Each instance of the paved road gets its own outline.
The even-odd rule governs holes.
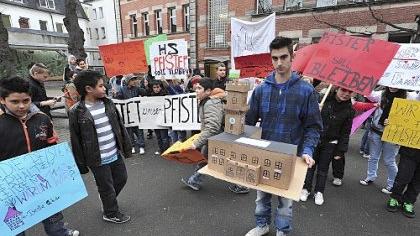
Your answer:
[[[180,235],[191,236],[199,235],[208,236],[238,236],[243,235],[254,226],[253,212],[255,207],[255,190],[246,195],[236,195],[228,191],[227,183],[208,177],[204,183],[202,190],[195,192],[183,186],[180,181],[181,177],[187,176],[193,172],[193,166],[180,164],[165,160],[153,154],[157,147],[155,139],[146,141],[146,155],[134,157],[126,160],[129,176],[128,183],[118,199],[122,211],[132,216],[132,221],[126,224],[118,225],[104,222],[101,218],[100,205],[95,184],[91,173],[83,176],[90,196],[64,211],[66,220],[85,235],[120,236],[124,235],[159,236],[167,235],[172,236]],[[346,174],[343,186],[335,187],[327,183],[325,194],[325,202],[323,206],[316,206],[312,198],[305,203],[294,203],[294,229],[290,236],[324,235],[328,236],[345,235],[420,235],[420,217],[415,219],[408,219],[400,213],[389,213],[384,209],[387,196],[379,191],[385,183],[385,168],[381,162],[378,180],[371,186],[362,186],[358,183],[359,179],[365,176],[367,161],[358,154],[358,147],[361,131],[352,138],[347,159]],[[67,119],[55,119],[55,125],[63,142],[69,139]],[[41,224],[28,231],[28,235],[44,235]],[[269,235],[276,235],[273,227]],[[420,214],[420,204],[416,204],[417,209]]]

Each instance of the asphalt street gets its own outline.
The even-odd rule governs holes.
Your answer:
[[[210,177],[206,178],[201,190],[196,192],[189,189],[182,184],[180,179],[192,173],[194,166],[168,161],[153,154],[157,149],[157,144],[155,139],[146,140],[146,155],[138,155],[126,160],[129,178],[127,184],[118,199],[121,211],[131,216],[132,220],[125,224],[120,225],[104,222],[102,219],[100,203],[95,183],[91,172],[83,176],[89,196],[64,211],[65,218],[71,227],[78,229],[85,236],[117,236],[121,235],[162,236],[194,236],[198,235],[207,236],[238,236],[245,235],[247,231],[255,226],[254,215],[256,192],[252,191],[248,194],[238,196],[227,189],[228,183]],[[288,235],[295,236],[324,235],[329,236],[344,235],[420,235],[420,217],[413,219],[406,218],[401,212],[390,213],[385,210],[385,204],[388,196],[380,192],[386,181],[386,170],[381,160],[379,170],[379,177],[371,186],[361,186],[358,181],[366,176],[367,160],[357,152],[363,130],[356,133],[351,139],[350,147],[346,157],[346,171],[343,185],[339,187],[332,186],[329,178],[324,196],[326,202],[321,206],[315,205],[312,197],[305,203],[295,201],[293,210],[294,218],[293,232]],[[69,141],[68,120],[56,118],[54,123],[62,142]],[[32,236],[45,235],[41,223],[27,231],[27,235]],[[273,224],[269,235],[275,235]],[[416,207],[420,215],[420,207],[417,202]],[[273,198],[274,207],[277,203],[277,199]]]

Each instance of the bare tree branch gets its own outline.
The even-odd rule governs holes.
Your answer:
[[[314,13],[312,11],[312,16],[315,20],[316,21],[320,23],[324,24],[332,28],[333,28],[347,32],[354,34],[359,34],[367,36],[370,36],[374,34],[374,32],[362,32],[350,30],[338,25],[333,24],[329,22],[322,20],[316,17]]]

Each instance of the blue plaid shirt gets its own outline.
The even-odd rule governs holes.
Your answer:
[[[272,72],[260,86],[256,87],[249,102],[250,108],[246,115],[246,125],[255,125],[261,118],[262,135],[262,139],[288,143],[298,145],[298,151],[297,155],[307,154],[313,157],[313,152],[318,143],[322,126],[322,119],[320,113],[318,102],[318,96],[312,85],[300,79],[298,75],[293,73],[290,79],[284,84],[277,84],[274,75]]]

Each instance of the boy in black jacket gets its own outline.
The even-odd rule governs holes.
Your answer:
[[[86,70],[79,73],[74,81],[77,90],[81,97],[81,100],[73,106],[69,112],[69,124],[72,148],[78,166],[81,173],[84,174],[89,171],[87,167],[91,169],[95,178],[99,193],[103,206],[103,220],[115,223],[124,223],[130,220],[130,217],[120,213],[117,201],[117,197],[125,185],[127,180],[127,173],[123,158],[127,158],[131,156],[131,145],[129,137],[121,119],[120,115],[112,101],[106,98],[104,82],[100,73],[90,70]]]
[[[51,120],[47,115],[39,111],[37,107],[33,105],[31,100],[30,85],[28,81],[19,77],[13,77],[11,78],[5,78],[0,80],[0,99],[2,111],[0,114],[0,143],[3,143],[0,147],[0,161],[6,160],[18,156],[54,145],[57,142],[58,138],[55,134]],[[50,236],[78,236],[80,231],[67,229],[64,225],[62,212],[59,212],[42,221],[46,234]],[[22,232],[17,236],[22,236],[26,234]]]

